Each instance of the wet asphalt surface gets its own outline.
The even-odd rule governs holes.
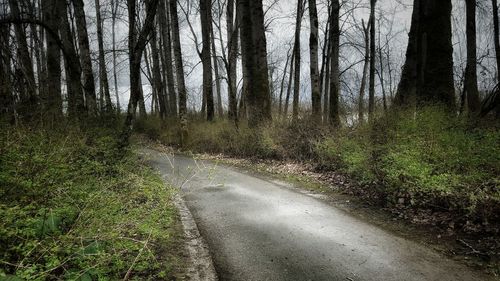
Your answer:
[[[349,281],[368,280],[381,281],[424,280],[457,281],[494,280],[459,263],[444,257],[424,246],[389,233],[365,221],[355,218],[323,201],[286,186],[246,172],[204,161],[196,161],[188,157],[169,155],[144,148],[140,153],[146,155],[149,163],[161,173],[165,180],[182,190],[182,195],[210,249],[220,280],[262,281],[267,280],[338,280]]]

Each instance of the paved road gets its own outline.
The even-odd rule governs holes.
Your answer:
[[[396,236],[369,223],[353,217],[318,199],[296,191],[283,185],[232,168],[217,166],[211,163],[178,156],[168,155],[145,149],[143,153],[148,155],[151,165],[160,171],[166,180],[182,189],[183,196],[198,225],[201,233],[208,243],[220,280],[264,281],[293,280],[365,280],[382,281],[423,280],[456,281],[493,280],[444,257],[421,245]]]

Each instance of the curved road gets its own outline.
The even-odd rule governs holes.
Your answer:
[[[210,249],[219,278],[223,280],[261,281],[266,280],[333,280],[353,281],[364,280],[381,281],[424,280],[455,281],[494,280],[449,259],[421,245],[394,235],[364,221],[358,219],[318,199],[296,191],[283,185],[231,168],[189,158],[164,154],[153,150],[143,149],[141,154],[146,154],[151,165],[160,171],[165,180],[182,189],[182,195]]]

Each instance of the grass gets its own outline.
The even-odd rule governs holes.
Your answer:
[[[129,280],[169,280],[181,275],[183,261],[179,258],[181,233],[177,212],[172,202],[173,189],[166,186],[157,174],[140,162],[137,156],[131,151],[123,152],[116,147],[116,132],[105,128],[80,130],[61,126],[60,130],[52,130],[3,127],[0,138],[0,280],[113,280],[122,279],[128,274]]]

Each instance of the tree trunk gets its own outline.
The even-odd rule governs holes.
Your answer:
[[[34,117],[32,116],[38,112],[38,103],[36,93],[36,87],[33,67],[28,48],[26,33],[22,24],[15,24],[14,29],[17,45],[17,56],[22,76],[24,82],[20,82],[20,85],[26,86],[26,90],[19,93],[20,97],[17,107],[17,111],[19,115],[29,121]],[[13,18],[20,18],[19,4],[18,1],[13,0],[9,0],[9,6]]]
[[[46,34],[45,39],[47,48],[46,55],[46,84],[48,101],[46,103],[47,106],[46,111],[54,117],[62,116],[62,107],[61,84],[61,51],[52,35]],[[49,27],[56,33],[59,31],[60,12],[57,6],[57,0],[49,0],[47,1],[42,1],[43,18]]]
[[[288,67],[292,55],[290,53],[292,50],[292,48],[290,48],[287,53],[287,58],[285,63],[285,67],[283,73],[282,79],[281,82],[279,100],[279,106],[278,115],[280,116],[282,115],[283,107],[283,96],[284,88],[286,77]]]
[[[160,67],[160,59],[158,47],[157,32],[156,28],[152,31],[151,42],[150,41],[153,64],[153,73],[154,92],[158,100],[159,106],[160,116],[163,120],[167,115],[165,96],[163,94],[163,86]],[[163,16],[160,11],[159,18]],[[160,7],[161,5],[164,3],[160,3]]]
[[[154,20],[159,0],[152,0],[146,1],[146,16],[141,30],[137,31],[136,22],[136,0],[128,0],[128,9],[129,31],[128,41],[129,53],[130,83],[130,99],[121,139],[120,141],[122,147],[126,146],[131,132],[132,123],[137,105],[141,99],[141,97],[143,101],[141,80],[140,73],[141,57],[148,41],[149,36],[154,27]],[[146,113],[141,111],[141,115]]]
[[[85,95],[85,99],[86,105],[88,111],[91,116],[95,116],[97,113],[97,105],[95,89],[95,84],[90,53],[90,47],[88,35],[87,31],[86,20],[84,10],[84,5],[83,0],[72,0],[77,30],[78,38],[78,42],[81,60],[82,61],[83,85]]]
[[[212,20],[210,23],[210,37],[212,53],[213,62],[213,66],[215,81],[215,85],[217,101],[217,111],[219,118],[223,119],[223,110],[221,92],[221,86],[219,73],[218,60],[215,42],[215,38]]]
[[[362,27],[364,32],[365,52],[364,60],[364,64],[360,88],[358,104],[358,118],[359,123],[364,123],[364,103],[366,84],[366,80],[368,72],[368,68],[370,59],[370,46],[369,44],[370,40],[370,36],[369,32],[371,25],[371,19],[370,19],[366,28],[363,20],[362,23]]]
[[[97,32],[99,60],[100,91],[100,95],[104,97],[105,104],[105,108],[106,112],[111,113],[112,111],[112,104],[110,94],[109,85],[106,66],[104,50],[103,36],[103,32],[102,28],[103,24],[103,20],[101,19],[100,4],[100,0],[95,0]]]
[[[321,121],[321,98],[320,79],[319,74],[318,51],[318,35],[318,26],[319,26],[317,13],[316,0],[309,0],[309,4],[310,24],[311,28],[310,39],[310,65],[311,87],[312,111],[313,119],[317,121]]]
[[[398,106],[410,106],[415,103],[417,83],[417,68],[418,52],[417,54],[418,46],[418,41],[420,26],[420,10],[421,0],[413,0],[413,8],[410,31],[408,36],[409,38],[406,53],[406,58],[402,70],[400,81],[398,85],[394,101],[394,104]]]
[[[370,75],[369,84],[369,102],[368,106],[369,120],[372,121],[375,107],[375,65],[376,61],[375,36],[375,10],[376,0],[370,0],[370,23],[369,21],[370,29],[370,67],[369,71]]]
[[[239,31],[238,24],[238,17],[234,15],[235,5],[234,0],[228,0],[227,5],[227,11],[226,18],[227,24],[228,60],[229,58],[228,67],[229,65],[228,74],[228,100],[229,104],[228,109],[228,115],[229,119],[238,122],[237,97],[237,66],[238,44],[238,35]]]
[[[255,127],[272,120],[271,111],[271,100],[269,86],[267,55],[264,21],[264,14],[262,0],[238,0],[239,10],[241,13],[241,36],[244,66],[248,74],[247,91],[245,98],[248,108],[248,123],[250,127]]]
[[[339,13],[340,7],[339,0],[332,0],[331,11],[330,31],[331,43],[331,68],[330,89],[329,112],[329,121],[332,126],[336,127],[340,126],[339,106],[340,84],[339,57],[340,37]]]
[[[455,99],[453,73],[453,53],[452,42],[451,13],[452,7],[451,0],[432,1],[428,0],[424,14],[422,42],[425,47],[422,51],[426,55],[425,60],[422,64],[423,76],[422,87],[418,97],[418,105],[426,105],[430,102],[443,104],[451,110],[455,110]]]
[[[499,36],[500,30],[499,24],[498,7],[497,0],[492,0],[493,23],[494,29],[494,37],[493,35],[494,40],[495,52],[496,56],[497,68],[497,78],[498,76],[497,82],[499,82],[500,84],[500,40]]]
[[[177,10],[177,0],[169,0],[170,8],[169,10],[170,14],[172,30],[172,39],[175,62],[178,93],[179,93],[179,107],[180,129],[180,135],[181,145],[185,145],[188,141],[187,118],[187,96],[184,77],[184,73],[182,57],[182,53],[180,39],[179,26]]]
[[[4,50],[0,56],[0,122],[5,120],[12,124],[16,123],[15,122],[14,107],[14,94],[12,90],[10,62],[11,55],[9,49],[9,25],[5,24],[6,25],[0,25],[0,50]]]
[[[294,78],[293,106],[292,118],[295,122],[298,118],[299,109],[300,79],[301,57],[300,38],[300,34],[303,14],[304,12],[304,4],[303,0],[297,0],[297,8],[296,25],[295,27],[294,60],[295,65]]]
[[[212,121],[214,118],[214,101],[213,97],[212,76],[211,49],[211,6],[211,0],[200,0],[200,14],[202,33],[202,54],[203,76],[203,94],[206,99],[206,117],[208,121]]]
[[[60,30],[61,40],[65,50],[64,63],[65,68],[67,88],[68,112],[69,117],[74,119],[83,117],[86,113],[85,109],[83,88],[81,82],[81,68],[80,63],[73,39],[73,36],[68,16],[68,12],[66,0],[56,0],[58,9],[61,14]]]
[[[287,87],[287,91],[285,100],[284,111],[284,117],[287,118],[288,116],[288,112],[290,97],[293,87],[292,82],[293,84],[293,80],[294,74],[293,76],[294,71],[294,67],[295,53],[294,48],[295,50],[295,45],[294,45],[291,58],[290,67],[289,78]]]
[[[112,12],[112,38],[113,60],[113,70],[114,88],[116,101],[117,113],[120,114],[121,110],[120,100],[119,96],[118,81],[117,69],[118,67],[117,63],[116,46],[116,21],[118,10],[119,4],[119,0],[111,0]]]
[[[170,117],[177,117],[177,95],[175,90],[173,69],[172,58],[172,45],[170,17],[170,13],[168,10],[168,6],[165,6],[165,3],[160,3],[159,13],[159,17],[160,27],[162,33],[163,49],[163,54],[165,58],[166,64],[164,64],[165,79],[167,88],[169,104],[168,112]]]
[[[467,103],[469,112],[473,113],[477,113],[480,109],[480,105],[478,89],[477,82],[477,61],[476,38],[476,0],[465,0],[466,4],[466,24],[467,46],[467,63],[465,72],[464,89],[467,99]]]

